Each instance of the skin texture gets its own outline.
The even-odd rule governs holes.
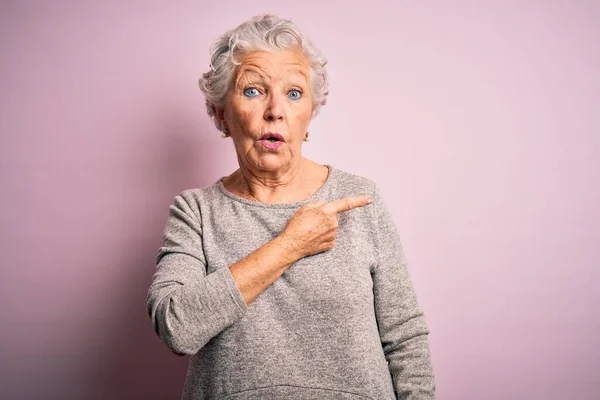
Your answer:
[[[237,154],[239,169],[223,180],[224,187],[231,192],[251,200],[269,203],[295,202],[311,196],[323,185],[327,178],[328,168],[303,157],[301,150],[313,112],[309,76],[310,66],[303,54],[295,51],[263,52],[257,51],[246,54],[243,58],[228,92],[225,105],[222,109],[212,108],[222,125],[229,131]],[[229,267],[245,302],[249,304],[296,261],[306,256],[329,250],[334,246],[337,227],[337,213],[372,203],[370,196],[358,196],[325,203],[321,201],[312,202],[300,207],[279,236]],[[275,150],[265,148],[259,140],[267,132],[279,133],[284,139],[285,143]]]

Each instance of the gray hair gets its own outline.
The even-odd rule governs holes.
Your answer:
[[[213,120],[218,130],[222,130],[221,123],[215,115],[212,106],[218,109],[222,109],[225,103],[226,95],[237,68],[241,63],[238,58],[249,52],[258,50],[267,51],[274,51],[298,49],[303,53],[310,65],[310,83],[313,105],[313,117],[317,115],[321,106],[326,104],[326,99],[329,91],[327,73],[325,67],[327,60],[321,52],[297,27],[291,20],[280,18],[273,14],[266,14],[256,16],[220,36],[212,45],[210,49],[211,57],[210,70],[202,75],[199,81],[199,85],[206,98],[206,105],[208,114]]]

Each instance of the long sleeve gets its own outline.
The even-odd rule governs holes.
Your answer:
[[[167,346],[177,355],[196,354],[209,340],[241,318],[248,310],[228,267],[207,275],[206,262],[203,250],[200,209],[185,191],[176,196],[169,208],[169,214],[163,234],[163,243],[156,258],[156,268],[147,297],[147,309],[154,331]]]
[[[375,309],[382,345],[388,364],[397,398],[408,400],[428,400],[435,399],[435,384],[428,340],[429,331],[423,311],[419,308],[411,277],[409,273],[401,242],[396,227],[376,185],[373,194],[374,230],[374,234],[378,261],[372,271]]]

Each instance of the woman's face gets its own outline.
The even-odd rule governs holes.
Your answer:
[[[257,51],[248,54],[243,58],[228,93],[223,115],[224,126],[228,129],[235,146],[240,166],[244,169],[252,171],[274,172],[287,169],[301,160],[301,146],[306,134],[313,110],[309,84],[309,64],[301,53],[290,51],[271,52]],[[280,134],[280,141],[260,140],[267,134]]]

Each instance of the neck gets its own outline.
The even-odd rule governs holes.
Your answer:
[[[252,200],[267,203],[274,203],[293,202],[310,196],[314,191],[315,186],[320,187],[323,182],[316,182],[314,171],[313,163],[303,158],[300,162],[295,164],[284,170],[273,171],[255,171],[241,167],[231,175],[229,184],[236,193],[241,196]]]

